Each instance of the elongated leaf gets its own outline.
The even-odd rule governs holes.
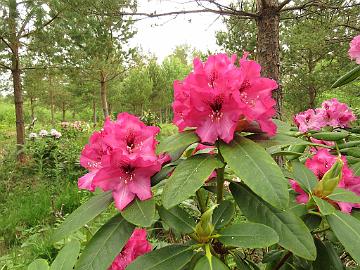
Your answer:
[[[27,270],[48,270],[49,268],[48,262],[46,260],[42,259],[37,259],[35,260],[28,266]]]
[[[158,209],[159,214],[162,220],[167,223],[167,225],[181,233],[190,233],[194,231],[195,229],[196,224],[193,218],[184,210],[178,206],[176,206],[168,210],[163,207],[159,206]]]
[[[216,257],[214,256],[212,256],[209,258],[205,256],[203,256],[197,263],[194,269],[195,270],[229,270],[229,268],[221,261]]]
[[[168,178],[169,174],[176,168],[173,166],[167,166],[165,167],[164,167],[157,173],[153,176],[151,178],[151,186],[155,186],[156,185],[165,179]]]
[[[291,162],[294,174],[294,180],[296,180],[299,184],[303,190],[307,191],[308,193],[312,193],[311,192],[318,182],[318,181],[316,177],[313,172],[306,167],[306,166],[301,163],[297,161],[292,161],[294,162]]]
[[[279,238],[278,234],[271,228],[262,224],[254,223],[241,223],[239,224],[234,224],[227,227],[219,232],[221,236],[217,239],[224,244],[227,245],[245,248],[259,248],[268,247],[278,242]]]
[[[78,262],[75,267],[75,270],[106,270],[110,265],[114,259],[120,252],[130,237],[134,229],[134,226],[126,221],[120,213],[109,220],[106,224],[101,227],[91,239],[85,249],[82,253],[80,257]]]
[[[341,77],[330,87],[335,88],[336,88],[351,82],[355,80],[356,78],[360,76],[360,66],[358,66],[356,67]]]
[[[178,133],[168,137],[161,141],[156,150],[157,154],[164,153],[168,153],[172,156],[172,160],[174,160],[173,156],[171,155],[182,149],[184,150],[190,145],[194,143],[199,141],[199,137],[195,134],[193,130],[189,131],[184,131],[180,133]]]
[[[80,251],[80,242],[77,240],[72,240],[72,241],[65,245],[60,251],[55,259],[51,265],[50,270],[72,270],[75,264]]]
[[[282,209],[287,208],[289,200],[287,181],[283,175],[281,170],[279,167],[269,154],[261,147],[254,142],[244,137],[236,137],[230,144],[220,143],[220,149],[221,153],[229,166],[242,181],[252,190],[267,202],[276,207]]]
[[[344,213],[340,211],[336,211],[336,212],[326,217],[329,224],[332,230],[338,239],[356,262],[360,265],[360,251],[359,247],[360,239],[360,221],[348,214]]]
[[[52,239],[55,242],[60,240],[77,230],[93,219],[106,209],[113,200],[111,192],[106,192],[108,193],[103,193],[95,196],[75,210],[74,212],[69,215],[61,225],[55,232]]]
[[[122,216],[129,222],[137,226],[143,227],[147,227],[151,225],[153,220],[154,220],[155,214],[155,200],[153,198],[146,200],[142,201],[138,199],[136,199],[128,206],[121,212]]]
[[[295,137],[284,134],[278,134],[273,137],[269,138],[266,136],[261,135],[257,134],[254,134],[246,137],[256,142],[262,146],[262,147],[267,148],[275,146],[279,146],[298,145],[306,145],[310,144],[309,142]]]
[[[241,254],[238,254],[237,250],[236,250],[231,253],[233,257],[237,267],[238,268],[242,270],[252,270],[252,269],[248,264],[240,255]]]
[[[313,263],[313,270],[322,270],[326,269],[329,270],[344,270],[344,268],[340,259],[330,242],[323,242],[319,239],[315,239],[315,243],[317,250],[317,257],[316,259]]]
[[[219,229],[227,225],[231,220],[235,211],[235,208],[234,203],[228,200],[223,200],[219,205],[213,212],[212,221],[216,229]]]
[[[322,199],[315,196],[313,196],[313,199],[317,205],[321,214],[325,216],[334,213],[336,209],[329,203],[326,201]]]
[[[275,230],[279,236],[279,245],[289,250],[298,256],[310,260],[314,260],[316,257],[316,249],[310,232],[302,220],[289,210],[280,210],[273,207],[257,196],[247,188],[242,185],[231,183],[230,185],[230,189],[234,197],[236,202],[239,206],[241,211],[250,221],[264,224]]]
[[[347,190],[340,188],[335,188],[335,189],[332,194],[328,195],[327,198],[332,199],[330,200],[345,202],[356,203],[360,203],[360,196],[349,190]]]
[[[181,162],[177,167],[165,185],[162,197],[163,205],[165,208],[169,209],[183,201],[188,198],[196,192],[204,183],[215,169],[222,166],[222,163],[218,160],[212,155],[197,155],[189,158]]]
[[[354,175],[359,176],[360,176],[360,162],[358,162],[356,163],[351,165],[351,169],[353,170],[354,174]]]
[[[139,257],[125,269],[128,270],[179,270],[183,268],[187,263],[189,263],[193,255],[193,251],[192,251],[191,247],[187,246],[177,245],[170,245],[151,252]]]

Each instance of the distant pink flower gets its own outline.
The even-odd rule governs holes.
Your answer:
[[[326,125],[334,127],[349,127],[350,122],[356,120],[356,117],[346,104],[340,102],[335,98],[322,102],[322,109],[323,109],[320,113],[323,117],[326,122]]]
[[[155,147],[157,143],[155,136],[160,130],[156,127],[147,126],[136,117],[126,113],[120,113],[116,121],[106,120],[103,129],[98,132],[94,132],[90,138],[90,142],[84,148],[81,154],[80,163],[83,167],[90,171],[78,180],[78,188],[94,191],[97,186],[105,191],[112,191],[116,207],[121,211],[136,197],[142,200],[146,200],[152,197],[150,177],[160,170],[163,163],[168,161],[169,157],[164,155],[158,156],[155,153]]]
[[[271,96],[271,92],[278,87],[276,82],[272,80],[260,77],[260,66],[254,61],[246,60],[247,54],[240,60],[240,68],[235,65],[236,56],[234,55],[230,58],[224,54],[217,54],[209,57],[204,64],[198,59],[194,59],[194,70],[181,82],[177,80],[174,84],[174,100],[173,104],[174,116],[174,124],[178,126],[180,131],[187,127],[194,127],[202,142],[213,143],[219,138],[228,143],[232,140],[239,121],[245,119],[250,122],[257,121],[264,132],[274,135],[276,130],[275,124],[270,119],[275,113],[274,107],[275,103]]]
[[[323,127],[325,126],[325,122],[323,116],[318,113],[319,111],[317,110],[309,109],[305,111],[297,114],[296,116],[295,114],[294,121],[295,123],[298,127],[300,132],[306,132],[310,130],[319,130]]]
[[[351,60],[356,60],[357,65],[358,64],[360,64],[360,35],[354,37],[351,42],[350,44],[350,48],[348,52]]]
[[[112,264],[107,270],[125,270],[127,266],[139,256],[146,254],[152,250],[151,244],[147,241],[146,236],[146,229],[135,229],[132,235],[122,250],[119,254],[114,260]]]
[[[303,112],[298,113],[294,118],[294,122],[298,127],[300,132],[306,132],[310,130],[320,130],[326,126],[330,126],[334,128],[339,127],[343,128],[348,127],[352,121],[356,120],[356,117],[346,104],[340,102],[335,98],[322,102],[322,107],[314,110],[310,109]]]
[[[313,157],[306,160],[305,164],[316,176],[318,180],[321,180],[324,175],[331,167],[336,161],[337,157],[332,155],[325,149],[320,149]],[[360,196],[360,177],[354,175],[352,170],[348,167],[347,162],[345,157],[342,157],[344,164],[342,171],[342,177],[339,183],[338,187],[349,190],[355,193]],[[298,203],[307,203],[309,197],[307,193],[301,189],[301,188],[294,180],[290,180],[291,187],[298,195],[296,199]],[[351,212],[352,208],[360,208],[360,204],[356,204],[344,202],[340,202],[336,201],[341,211],[349,213]]]

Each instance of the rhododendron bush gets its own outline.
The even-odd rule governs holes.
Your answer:
[[[351,124],[356,118],[349,107],[335,99],[324,101],[320,107],[297,114],[294,118],[295,127],[271,118],[275,115],[273,92],[278,86],[275,81],[261,76],[261,66],[245,54],[240,58],[223,54],[209,56],[205,63],[195,58],[192,72],[183,80],[174,82],[173,121],[180,131],[176,134],[159,140],[160,128],[145,125],[140,119],[127,113],[120,113],[116,120],[106,119],[103,128],[93,134],[81,154],[80,163],[88,172],[77,181],[79,188],[91,191],[95,194],[63,222],[52,237],[54,241],[63,240],[109,208],[116,209],[116,214],[92,236],[75,265],[75,269],[118,270],[186,270],[261,269],[332,269],[343,269],[343,263],[352,264],[360,263],[360,222],[358,218],[360,205],[360,131]],[[171,231],[176,237],[161,245],[151,245],[149,235],[158,230]]]

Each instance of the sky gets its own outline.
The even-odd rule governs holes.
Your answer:
[[[179,15],[175,18],[174,16],[168,16],[160,18],[149,18],[135,22],[135,26],[138,32],[130,44],[134,45],[141,46],[145,53],[149,52],[154,54],[160,62],[175,49],[177,45],[186,44],[201,51],[206,52],[208,49],[212,51],[218,51],[222,48],[216,45],[216,40],[215,35],[217,31],[225,29],[222,18],[215,14],[207,13],[198,13],[194,14]],[[156,11],[158,14],[169,11],[176,11],[186,9],[200,9],[197,5],[188,1],[172,0],[139,0],[138,12],[143,12],[150,13]],[[186,5],[182,3],[187,2]]]

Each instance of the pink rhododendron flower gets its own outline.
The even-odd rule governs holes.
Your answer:
[[[107,270],[125,270],[127,266],[139,256],[146,254],[152,250],[151,244],[147,241],[146,236],[146,229],[135,229],[132,235],[122,250],[119,254],[114,260],[112,264]]]
[[[305,164],[316,176],[320,180],[336,161],[337,157],[331,154],[325,149],[320,149],[313,157],[306,160]],[[347,162],[345,157],[341,157],[344,163],[342,170],[342,177],[337,187],[349,190],[355,193],[360,196],[360,177],[354,175],[352,170],[348,167]],[[297,182],[290,180],[291,187],[298,195],[296,199],[298,203],[307,203],[309,197],[307,193],[301,189]],[[352,208],[360,208],[360,204],[356,204],[344,202],[340,202],[336,201],[336,203],[339,207],[341,211],[349,213],[351,212]]]
[[[314,110],[310,109],[295,115],[294,120],[295,123],[298,127],[300,132],[306,132],[310,130],[320,130],[326,126],[330,126],[334,128],[339,127],[343,128],[348,127],[352,121],[356,120],[356,117],[346,104],[340,102],[335,98],[322,102],[322,107]]]
[[[348,127],[350,122],[356,120],[356,117],[346,104],[340,102],[335,98],[322,102],[322,109],[323,109],[320,113],[323,117],[326,122],[326,125],[334,127]]]
[[[307,110],[296,115],[295,114],[294,121],[295,123],[298,127],[300,132],[306,132],[310,130],[319,130],[323,127],[325,126],[325,122],[322,115],[321,115],[316,111],[312,109]]]
[[[143,201],[152,197],[150,177],[161,169],[161,165],[169,160],[168,156],[158,156],[154,153],[157,142],[155,138],[160,129],[156,127],[147,126],[136,117],[127,113],[120,113],[116,121],[106,120],[101,131],[93,133],[88,144],[83,149],[80,159],[80,164],[90,172],[79,179],[78,184],[79,188],[94,191],[97,186],[105,191],[112,191],[115,205],[119,210],[123,210],[136,197]]]
[[[260,67],[255,61],[247,60],[247,53],[240,61],[240,67],[235,66],[236,56],[234,55],[230,58],[224,54],[217,54],[209,57],[207,61],[203,63],[198,59],[194,59],[194,69],[182,82],[178,81],[174,81],[174,100],[173,104],[174,116],[173,124],[177,125],[180,131],[187,127],[194,127],[202,142],[213,143],[219,138],[228,143],[233,139],[234,133],[238,125],[239,120],[245,120],[249,122],[256,121],[264,132],[274,135],[276,131],[276,126],[270,119],[275,113],[274,107],[275,103],[271,96],[271,92],[277,88],[276,82],[260,76]]]
[[[348,52],[351,59],[356,61],[357,64],[360,64],[360,35],[354,37],[350,43],[350,48]]]

